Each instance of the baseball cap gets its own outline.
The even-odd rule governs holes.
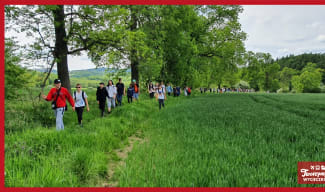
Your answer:
[[[61,83],[60,79],[55,79],[54,82],[54,84],[58,84]]]

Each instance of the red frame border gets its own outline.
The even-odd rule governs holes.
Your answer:
[[[4,109],[5,105],[4,90],[4,73],[5,69],[4,62],[4,34],[5,30],[4,23],[4,6],[12,4],[28,5],[35,4],[77,4],[81,5],[86,4],[132,4],[145,5],[151,4],[170,5],[193,4],[191,5],[200,4],[218,4],[257,5],[325,5],[325,0],[248,0],[132,0],[108,0],[110,1],[100,0],[83,1],[79,0],[2,0],[0,3],[0,24],[1,28],[0,39],[0,55],[1,59],[0,66],[0,76],[1,74],[0,83],[0,173],[0,191],[15,191],[20,192],[31,191],[36,192],[47,191],[51,192],[64,191],[76,191],[80,192],[89,191],[132,191],[136,192],[141,191],[156,191],[160,192],[165,191],[217,191],[236,191],[240,192],[245,191],[259,191],[264,192],[273,191],[284,192],[293,190],[298,191],[325,191],[325,188],[247,188],[17,188],[15,187],[5,188],[4,183],[4,130],[5,122],[4,124],[5,116]]]

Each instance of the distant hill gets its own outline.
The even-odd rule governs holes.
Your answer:
[[[108,73],[114,73],[118,71],[117,69],[98,68],[95,68],[93,69],[75,70],[71,71],[70,73],[70,77],[78,78],[87,77],[87,78],[92,77],[101,77]],[[126,72],[131,72],[131,70],[129,69],[127,69]]]
[[[301,70],[305,67],[308,62],[316,63],[319,68],[325,69],[325,53],[320,54],[308,53],[303,53],[305,54],[295,55],[289,55],[285,57],[280,58],[275,61],[276,62],[281,66],[281,69],[285,67],[293,68],[294,69]]]
[[[70,77],[79,78],[80,78],[87,77],[85,78],[94,77],[101,77],[108,73],[113,73],[119,71],[116,69],[98,68],[94,68],[92,69],[74,70],[70,71]],[[36,69],[36,71],[41,72],[46,72],[49,70],[47,69]],[[57,74],[57,71],[53,69],[51,73],[53,74]],[[126,71],[127,73],[131,72],[131,69],[127,69]]]

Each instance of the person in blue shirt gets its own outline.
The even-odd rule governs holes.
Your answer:
[[[169,82],[167,88],[167,93],[169,97],[173,91],[172,87],[171,86]]]

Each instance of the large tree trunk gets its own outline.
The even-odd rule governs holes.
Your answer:
[[[68,89],[71,94],[71,88],[69,74],[68,67],[67,54],[68,56],[67,37],[65,27],[64,5],[58,5],[58,8],[53,11],[54,19],[55,35],[56,39],[55,46],[55,57],[57,61],[57,67],[58,77],[61,81],[62,82],[62,86]]]
[[[139,81],[139,72],[138,67],[139,63],[137,55],[137,51],[136,49],[132,49],[130,53],[131,71],[131,77],[132,81],[134,78],[138,83]],[[137,30],[137,20],[136,11],[131,8],[131,23],[130,30],[133,31]]]

